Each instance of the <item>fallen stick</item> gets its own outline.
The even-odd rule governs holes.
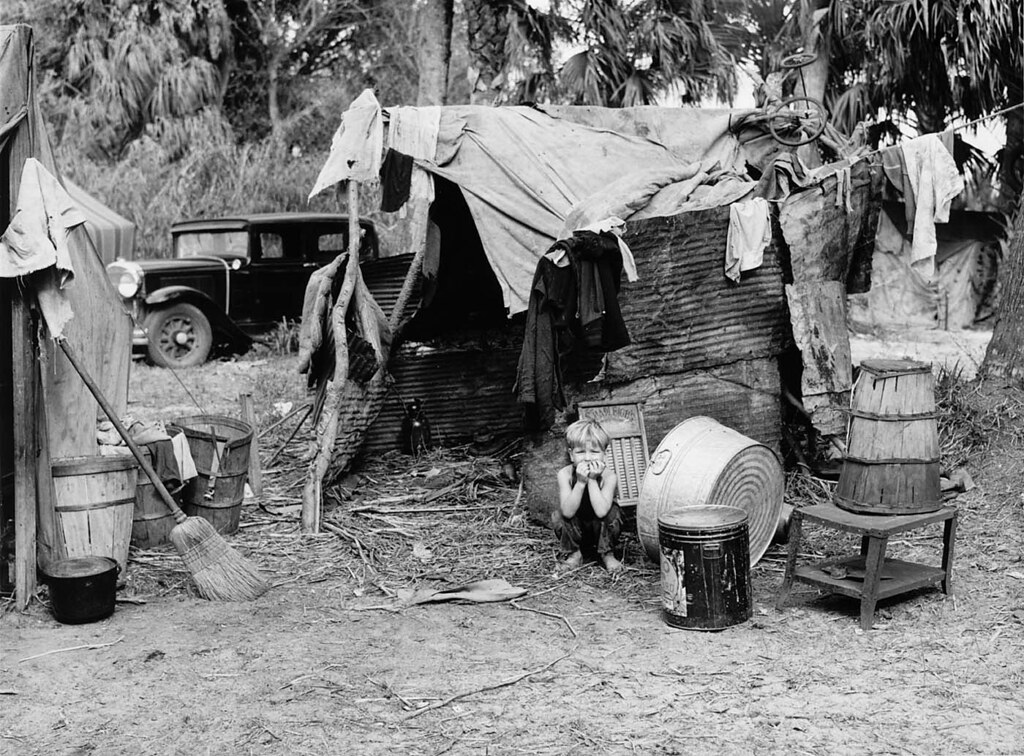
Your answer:
[[[416,708],[411,702],[410,700],[404,697],[395,690],[394,690],[390,684],[383,682],[379,682],[375,680],[367,675],[364,675],[369,682],[381,688],[391,696],[397,697],[408,710],[415,710]]]
[[[374,569],[367,556],[362,543],[359,538],[340,527],[328,522],[321,522],[323,528],[336,534],[349,539],[353,541],[364,564],[372,570]]]
[[[467,512],[474,511],[485,511],[490,509],[490,507],[482,506],[462,506],[446,507],[424,508],[388,508],[372,506],[359,506],[348,511],[355,513],[400,514],[433,513]]]
[[[116,644],[124,640],[125,636],[122,636],[114,641],[106,643],[81,645],[77,646],[69,647],[47,651],[31,656],[19,660],[19,662],[23,662],[53,654],[86,649],[93,650],[111,646]]]
[[[577,632],[565,616],[556,613],[520,605],[516,600],[511,600],[509,603],[517,609],[537,613],[552,618],[561,620],[566,626],[572,634],[574,638],[579,636]]]
[[[575,651],[575,647],[573,650],[536,669],[529,671],[509,680],[456,694],[436,703],[418,709],[405,716],[404,720],[412,719],[427,711],[444,707],[458,700],[475,694],[510,686],[515,684],[533,675],[538,674],[552,667],[559,662],[569,657]]]
[[[309,404],[306,408],[306,412],[288,437],[271,456],[267,462],[265,467],[270,467],[273,463],[295,437],[312,410],[312,404]]]
[[[300,412],[304,410],[309,410],[313,407],[311,402],[300,406],[294,409],[276,421],[259,432],[257,436],[261,438],[263,437]],[[303,416],[303,421],[306,419]],[[300,425],[303,423],[300,420]]]

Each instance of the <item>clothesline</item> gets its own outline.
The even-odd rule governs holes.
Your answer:
[[[1002,109],[978,118],[966,123],[944,129],[943,132],[948,131],[956,132],[965,129],[982,122],[1014,110],[1020,108],[1024,107],[1024,101]],[[898,146],[899,142],[897,145],[889,145],[885,147],[881,147],[856,156],[857,159],[863,159],[882,152],[894,146]]]

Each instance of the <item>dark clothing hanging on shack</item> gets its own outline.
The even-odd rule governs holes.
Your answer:
[[[382,162],[380,170],[381,190],[381,210],[385,212],[393,212],[399,210],[408,200],[410,196],[413,158],[389,148]]]
[[[579,340],[591,348],[607,352],[626,346],[630,341],[617,299],[621,281],[622,261],[617,239],[613,234],[578,231],[569,239],[557,241],[538,263],[531,290],[523,345],[517,372],[516,392],[519,401],[527,406],[527,425],[544,428],[553,424],[555,411],[565,407],[561,362]],[[560,266],[554,262],[560,252],[568,256],[568,264]]]
[[[607,352],[616,350],[631,343],[617,299],[621,283],[622,261],[617,239],[613,234],[578,230],[569,242],[571,246],[568,250],[578,286],[578,314],[579,329],[573,333],[585,341],[587,346]],[[570,330],[575,322],[569,321]]]

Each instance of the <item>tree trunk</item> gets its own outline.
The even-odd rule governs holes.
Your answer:
[[[467,22],[468,44],[471,60],[470,83],[471,89],[470,100],[472,104],[488,105],[495,104],[501,96],[503,84],[502,75],[506,62],[505,45],[508,34],[508,24],[509,0],[463,0]]]
[[[801,0],[800,11],[800,27],[804,52],[816,54],[816,59],[793,73],[796,77],[795,95],[817,100],[824,108],[824,98],[828,82],[831,41],[830,29],[832,23],[826,14],[820,14],[817,0]],[[822,165],[821,155],[816,142],[797,147],[797,154],[809,168],[814,168]]]
[[[831,21],[827,16],[821,17],[817,23],[814,16],[820,9],[814,0],[803,0],[801,4],[800,23],[802,42],[805,52],[817,54],[817,58],[797,72],[797,83],[795,89],[795,94],[816,99],[823,103],[828,82],[831,45]]]
[[[1001,197],[1003,204],[1008,210],[1016,206],[1022,191],[1024,178],[1024,109],[1017,108],[1006,114],[1006,143],[1002,155],[1000,166]],[[1014,87],[1010,87],[1011,95],[1010,102],[1020,102],[1022,94],[1019,84],[1014,94]]]
[[[284,148],[284,120],[281,113],[279,97],[279,75],[283,56],[277,53],[270,55],[267,63],[268,115],[271,126],[271,136],[275,145],[279,150]]]
[[[419,72],[417,94],[417,106],[443,105],[446,103],[450,59],[453,16],[453,0],[428,0],[418,7],[417,16],[418,42],[416,57]]]
[[[998,318],[980,370],[981,375],[986,378],[1002,378],[1017,384],[1024,382],[1024,353],[1021,348],[1024,343],[1024,205],[1018,205],[1008,251],[1000,272],[1000,305]]]

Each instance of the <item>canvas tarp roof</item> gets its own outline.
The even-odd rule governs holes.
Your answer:
[[[105,265],[119,258],[129,260],[134,257],[135,225],[130,221],[109,208],[81,187],[65,177],[63,183],[72,199],[86,217],[85,228],[89,239]]]
[[[753,150],[765,148],[765,139],[742,145],[730,127],[750,110],[642,107],[621,109],[586,107],[491,107],[466,105],[441,107],[435,159],[415,161],[418,166],[461,187],[490,265],[500,285],[510,315],[526,309],[537,260],[560,235],[573,207],[614,185],[619,191],[598,206],[617,209],[623,220],[647,207],[645,215],[674,214],[688,194],[667,191],[659,203],[658,190],[690,179],[691,191],[709,168],[740,171]],[[771,148],[779,149],[768,137]]]

